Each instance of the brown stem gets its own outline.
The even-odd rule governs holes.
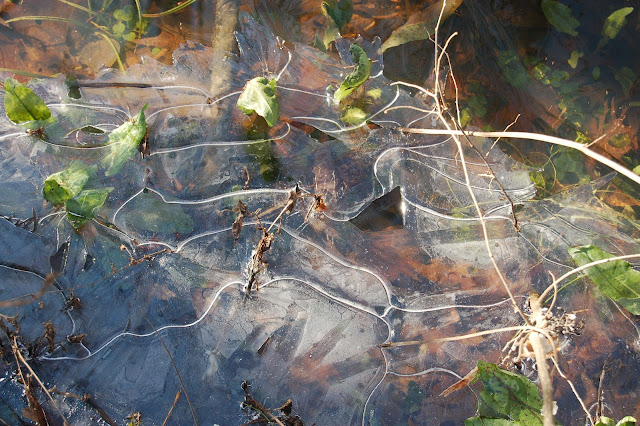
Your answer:
[[[544,426],[554,426],[553,403],[553,384],[549,372],[547,362],[547,355],[541,338],[541,334],[537,332],[532,332],[529,336],[529,341],[533,348],[537,366],[538,375],[543,395],[543,408],[542,410]],[[535,317],[542,315],[541,299],[533,294],[530,298],[531,308]],[[555,346],[553,341],[549,341],[550,345]]]
[[[28,369],[32,376],[37,382],[44,391],[53,405],[56,410],[62,418],[65,426],[68,426],[69,424],[65,417],[56,403],[49,391],[44,385],[40,379],[34,371],[27,362],[18,348],[17,341],[16,337],[14,337],[13,345],[13,349],[14,355],[19,362],[18,364],[21,362]]]
[[[216,0],[215,15],[213,28],[212,45],[216,53],[223,55],[228,55],[236,51],[236,43],[234,33],[238,23],[238,0]],[[231,65],[228,61],[223,61],[217,65],[221,67],[223,72],[212,75],[211,82],[211,91],[214,96],[226,90],[231,76]]]

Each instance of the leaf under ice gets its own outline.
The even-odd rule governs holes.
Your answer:
[[[66,201],[65,206],[67,218],[74,228],[78,229],[95,217],[97,211],[104,203],[108,195],[114,188],[102,188],[100,189],[90,189],[84,190],[74,197]]]
[[[483,384],[484,388],[480,394],[479,410],[480,416],[466,420],[464,425],[502,424],[500,417],[504,420],[508,420],[510,425],[512,421],[524,425],[542,425],[542,400],[537,386],[524,376],[513,373],[500,368],[495,364],[478,361],[478,375]]]
[[[4,82],[5,95],[4,100],[5,111],[9,119],[15,123],[22,123],[30,121],[43,121],[47,120],[51,117],[51,113],[49,109],[40,97],[29,88],[12,78],[6,78]]]
[[[101,165],[107,169],[104,175],[109,176],[117,174],[121,169],[126,161],[130,159],[134,154],[138,152],[138,148],[144,137],[146,132],[146,122],[144,112],[147,108],[146,104],[137,115],[128,120],[109,134],[109,143],[110,151],[102,160]]]
[[[634,315],[640,315],[640,272],[632,269],[630,264],[624,260],[617,260],[604,263],[590,267],[585,270],[586,275],[590,278],[602,292],[618,302]],[[569,252],[578,266],[582,266],[592,262],[606,259],[614,257],[614,256],[593,245],[586,245],[579,247],[573,247],[569,248]]]
[[[44,186],[42,192],[44,199],[55,205],[60,205],[79,194],[90,177],[95,174],[97,170],[97,166],[88,166],[80,162],[75,162],[65,169],[59,172],[49,175],[44,182]]]
[[[280,113],[280,108],[278,100],[276,96],[276,79],[267,80],[265,77],[257,77],[247,82],[246,86],[242,93],[238,98],[237,105],[245,114],[250,115],[256,113],[265,119],[269,126],[274,126],[278,120]]]

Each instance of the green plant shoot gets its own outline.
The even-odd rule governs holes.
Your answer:
[[[149,105],[145,105],[138,114],[130,119],[114,130],[109,135],[109,144],[111,148],[110,152],[103,158],[101,165],[108,170],[105,173],[106,176],[111,176],[119,172],[125,162],[138,152],[138,148],[146,133],[146,122],[144,112]]]
[[[242,93],[239,97],[237,103],[238,108],[248,115],[256,113],[264,118],[269,126],[274,126],[278,120],[280,108],[276,95],[276,79],[267,80],[265,77],[256,77],[249,81],[246,85]]]
[[[371,61],[363,50],[358,44],[355,43],[351,45],[349,50],[355,62],[355,68],[344,80],[334,94],[334,99],[339,102],[368,80],[370,75]]]
[[[55,205],[61,205],[79,194],[90,177],[95,174],[97,170],[97,166],[87,166],[80,162],[76,162],[67,168],[59,172],[50,175],[45,181],[42,193],[45,199]]]

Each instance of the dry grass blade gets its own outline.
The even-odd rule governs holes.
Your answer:
[[[29,371],[31,375],[37,382],[46,394],[56,410],[63,420],[64,425],[68,426],[69,424],[64,415],[53,398],[50,392],[44,385],[37,375],[27,362],[20,351],[17,342],[17,338],[14,336],[12,348],[15,357],[18,364],[18,369],[21,362]],[[25,390],[27,387],[27,382],[23,382],[25,383]],[[42,411],[43,416],[45,411]],[[27,396],[29,397],[29,392]],[[33,393],[30,394],[33,396]]]
[[[165,418],[165,419],[162,424],[162,426],[165,426],[169,420],[174,409],[181,395],[182,391],[182,389],[179,389],[176,394],[175,398],[171,407]]]
[[[478,368],[474,367],[470,372],[457,382],[447,388],[441,392],[440,396],[446,397],[450,395],[450,394],[470,385],[475,379],[478,372]]]
[[[164,341],[154,326],[149,319],[145,316],[145,320],[147,321],[154,331],[154,333],[158,338],[169,357],[179,380],[181,387],[185,394],[193,419],[195,425],[198,426],[198,422],[196,414],[190,398],[183,380],[176,363]],[[177,403],[177,397],[176,400]]]
[[[40,298],[46,293],[50,286],[54,284],[58,276],[60,276],[60,272],[54,272],[46,275],[42,286],[38,292],[27,296],[15,299],[0,301],[0,308],[15,307],[27,305]]]

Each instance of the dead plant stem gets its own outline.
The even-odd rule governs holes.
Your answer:
[[[169,411],[166,416],[164,421],[161,426],[165,426],[167,423],[181,395],[182,391],[182,389],[179,389],[176,394],[174,401]]]
[[[145,319],[153,329],[154,333],[158,338],[167,353],[174,368],[176,372],[178,378],[181,385],[182,390],[184,390],[185,394],[191,413],[193,417],[194,423],[197,426],[199,425],[194,408],[192,404],[187,390],[176,363],[167,346],[155,327],[145,315]]]
[[[541,134],[526,132],[505,131],[503,132],[489,132],[466,130],[451,130],[447,125],[447,130],[439,129],[405,128],[399,129],[406,133],[459,136],[473,136],[489,138],[508,138],[534,140],[549,143],[574,149],[621,174],[640,185],[640,176],[627,168],[592,150],[586,145],[557,137]]]
[[[514,309],[519,313],[523,320],[527,325],[531,326],[531,322],[519,307],[504,276],[501,271],[496,261],[490,244],[487,226],[484,217],[484,213],[480,207],[472,187],[462,146],[458,136],[467,136],[465,132],[453,130],[443,114],[442,107],[438,98],[439,88],[439,71],[442,54],[438,55],[438,28],[440,23],[440,19],[446,5],[446,0],[444,0],[440,16],[436,25],[434,45],[435,47],[435,67],[434,98],[437,114],[456,144],[465,179],[465,183],[478,215],[479,220],[482,228],[484,240],[488,255],[497,274],[512,302]],[[543,348],[537,333],[530,333],[529,340],[533,346],[538,368],[538,372],[541,379],[541,385],[543,392],[543,404],[544,422],[545,426],[549,426],[554,424],[553,413],[553,390],[546,362],[546,353]],[[550,340],[551,345],[555,348],[553,340]],[[447,40],[445,46],[449,45]]]
[[[543,395],[543,422],[544,426],[554,426],[553,403],[553,386],[547,364],[547,354],[544,349],[540,333],[534,332],[529,334],[529,342],[531,343],[535,356],[539,380]],[[541,299],[535,296],[530,296],[530,302],[531,308],[535,317],[543,315],[541,303]],[[551,346],[555,348],[554,340],[547,338]]]
[[[62,418],[65,426],[68,426],[69,424],[64,415],[61,411],[48,389],[44,385],[38,376],[30,366],[27,362],[18,348],[17,343],[17,338],[14,336],[13,348],[14,354],[19,361],[26,367],[46,394],[56,410]]]

